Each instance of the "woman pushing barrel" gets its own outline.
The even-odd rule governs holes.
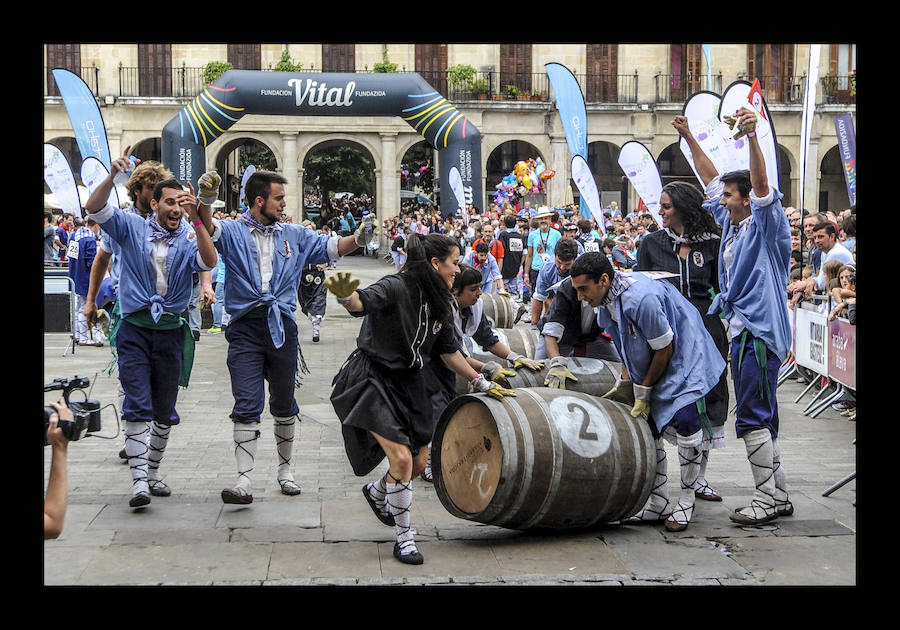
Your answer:
[[[427,398],[424,368],[433,355],[438,355],[448,367],[471,383],[475,391],[498,397],[515,394],[484,378],[470,366],[459,350],[459,342],[454,332],[450,289],[458,272],[459,247],[453,239],[436,233],[422,236],[411,234],[407,246],[407,261],[399,273],[386,276],[366,288],[356,290],[360,282],[341,272],[326,281],[326,286],[351,315],[363,317],[356,349],[345,362],[334,379],[331,402],[341,422],[346,453],[356,476],[363,476],[372,471],[386,456],[390,465],[386,475],[362,488],[365,499],[382,523],[396,526],[397,542],[394,547],[394,556],[403,563],[422,564],[423,557],[416,547],[410,523],[413,478],[424,470],[436,419],[430,407],[421,403]]]

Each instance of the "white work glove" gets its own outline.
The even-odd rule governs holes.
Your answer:
[[[221,176],[214,170],[203,173],[198,181],[198,192],[197,197],[199,202],[204,204],[210,206],[218,199],[218,190],[221,183]]]
[[[363,248],[369,246],[376,241],[380,230],[375,224],[375,219],[374,215],[370,214],[364,217],[354,235],[356,246]]]

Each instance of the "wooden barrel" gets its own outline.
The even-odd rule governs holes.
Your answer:
[[[596,396],[602,396],[611,390],[621,372],[621,363],[583,357],[569,357],[568,363],[569,369],[578,381],[566,380],[566,389]],[[508,378],[503,385],[512,388],[544,387],[544,382],[549,371],[549,360],[544,360],[544,368],[536,372],[523,368],[516,371],[516,376]]]
[[[515,324],[515,317],[518,311],[519,306],[510,298],[496,294],[483,293],[480,298],[483,304],[483,311],[487,318],[493,323],[493,327],[505,329],[512,328]]]
[[[523,326],[522,327],[508,328],[506,329],[494,327],[493,330],[500,342],[506,345],[512,351],[530,358],[534,358],[538,340],[539,331]],[[492,354],[486,349],[481,347],[473,340],[473,357],[481,361],[497,360],[497,357]]]
[[[645,420],[631,418],[627,406],[578,392],[545,388],[527,388],[499,401],[482,394],[468,394],[455,398],[440,416],[432,442],[432,463],[435,490],[442,504],[452,514],[460,518],[513,529],[572,529],[621,520],[638,512],[648,500],[654,482],[655,444]]]

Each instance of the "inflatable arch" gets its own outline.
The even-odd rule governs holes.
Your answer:
[[[444,217],[454,214],[460,208],[451,183],[451,172],[456,183],[461,180],[466,205],[483,198],[481,178],[481,136],[479,130],[459,111],[416,73],[297,73],[239,70],[229,70],[205,89],[167,123],[162,132],[162,161],[182,182],[190,181],[195,188],[206,167],[205,148],[246,114],[261,114],[303,116],[399,116],[425,138],[440,155],[441,212]]]

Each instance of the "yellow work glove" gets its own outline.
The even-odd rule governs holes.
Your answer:
[[[485,377],[494,382],[504,382],[506,378],[515,376],[515,371],[502,367],[499,363],[492,361],[488,361],[482,367],[481,372]]]
[[[203,173],[198,181],[198,190],[197,197],[199,202],[204,204],[210,206],[218,199],[218,192],[221,182],[221,176],[214,170]]]
[[[568,357],[558,356],[551,359],[549,363],[550,368],[544,382],[545,386],[552,388],[566,389],[566,380],[569,379],[577,383],[578,378],[574,376],[568,368]]]
[[[507,361],[512,363],[514,369],[519,369],[525,367],[533,371],[540,371],[544,366],[544,362],[532,359],[522,355],[512,352],[510,352],[507,357]]]
[[[473,390],[478,393],[483,393],[500,401],[505,396],[517,396],[513,390],[504,388],[494,382],[485,379],[483,375],[479,374],[471,383]]]
[[[609,399],[624,404],[633,405],[635,401],[634,393],[631,379],[623,379],[620,376],[613,388],[603,395],[602,398]]]
[[[327,289],[335,295],[339,303],[345,304],[356,290],[359,285],[359,279],[351,279],[350,273],[344,272],[338,272],[335,276],[327,278],[324,283]]]
[[[732,139],[737,140],[741,138],[745,135],[754,131],[755,131],[756,121],[740,125],[739,122],[739,118],[731,116],[725,116],[723,120],[734,134]]]
[[[639,417],[648,418],[650,411],[650,396],[652,391],[652,387],[647,387],[635,384],[633,387],[634,391],[635,401],[634,405],[630,413],[631,416],[635,418]]]
[[[512,297],[510,293],[504,289],[498,291],[498,294],[505,297],[510,298]]]

